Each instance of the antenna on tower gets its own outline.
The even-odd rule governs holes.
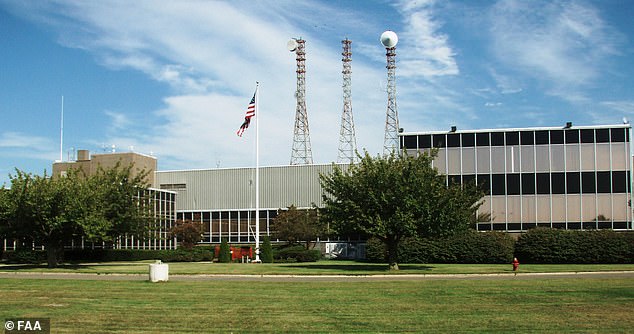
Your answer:
[[[290,52],[296,52],[297,67],[296,71],[297,75],[297,86],[295,94],[297,103],[292,151],[290,165],[305,164],[313,164],[312,151],[310,141],[307,110],[306,111],[305,90],[305,40],[298,38],[294,38],[287,43],[287,47]]]
[[[64,117],[64,97],[62,94],[61,99],[61,109],[60,128],[60,157],[59,161],[62,162],[63,160],[63,137]]]
[[[343,72],[343,109],[341,121],[338,155],[338,163],[354,163],[356,159],[356,142],[351,99],[351,54],[351,41],[346,38],[342,43],[343,53],[342,51]]]
[[[396,65],[395,61],[396,55],[395,48],[398,41],[398,37],[394,31],[385,31],[380,37],[381,44],[386,48],[387,66],[387,89],[388,99],[386,117],[384,140],[384,149],[383,153],[387,155],[398,151],[399,145],[398,133],[399,129],[398,114],[396,102],[396,96],[395,73]]]

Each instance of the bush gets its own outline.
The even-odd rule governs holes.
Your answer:
[[[223,238],[221,242],[220,249],[219,248],[218,262],[223,263],[230,263],[232,259],[230,247],[227,240]]]
[[[205,246],[197,246],[190,250],[183,249],[167,250],[150,250],[128,249],[81,249],[65,250],[64,255],[63,262],[100,262],[123,261],[160,260],[164,262],[192,262],[211,261],[213,258],[213,251],[211,247]],[[20,250],[16,251],[6,251],[7,263],[39,264],[46,261],[46,252],[39,250]]]
[[[16,264],[40,264],[46,261],[46,251],[40,250],[35,250],[20,249],[12,251],[6,251],[4,254],[7,263]]]
[[[278,250],[273,253],[273,256],[276,262],[314,262],[318,261],[321,257],[321,252],[318,250],[307,250],[304,246],[298,245],[300,246],[293,246],[276,249]]]
[[[515,246],[515,255],[522,263],[543,263],[547,264],[566,263],[591,264],[606,263],[604,264],[634,263],[634,233],[624,232],[617,232],[610,230],[577,231],[542,228],[537,228],[528,231],[519,238]]]
[[[509,235],[501,232],[478,232],[471,230],[450,237],[429,239],[423,238],[407,238],[402,241],[399,247],[399,263],[510,263],[513,257],[514,241]],[[366,245],[366,258],[372,262],[386,262],[386,248],[379,239],[369,239]]]
[[[273,254],[272,247],[269,236],[264,236],[263,238],[263,242],[261,246],[261,253],[260,260],[264,263],[273,263]]]

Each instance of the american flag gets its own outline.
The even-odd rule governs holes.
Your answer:
[[[248,127],[250,123],[251,118],[256,115],[255,114],[255,99],[256,95],[254,92],[254,94],[247,108],[247,109],[244,121],[240,127],[237,132],[237,135],[241,137],[244,132]]]

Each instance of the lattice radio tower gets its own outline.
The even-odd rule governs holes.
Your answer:
[[[297,39],[291,39],[287,44],[289,51],[296,53],[297,68],[296,71],[297,75],[296,102],[296,112],[292,150],[290,165],[309,164],[313,163],[308,121],[308,116],[306,108],[305,93],[305,40],[299,38]]]
[[[395,47],[398,41],[397,35],[392,31],[385,31],[380,38],[382,45],[386,48],[387,66],[387,92],[388,98],[384,140],[384,155],[388,155],[395,152],[398,153],[399,145],[399,140],[398,136],[399,128],[398,113],[396,101],[396,95],[395,74],[396,64],[395,60],[396,56]]]
[[[339,140],[338,157],[338,163],[354,163],[356,159],[356,141],[353,117],[351,95],[351,54],[351,41],[345,38],[342,42],[343,53],[342,53],[343,71],[343,110],[341,120],[340,136]]]

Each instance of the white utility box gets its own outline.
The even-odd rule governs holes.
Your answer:
[[[168,281],[169,277],[169,268],[168,264],[164,263],[163,264],[160,260],[155,263],[149,265],[149,280],[152,282],[164,282]]]

